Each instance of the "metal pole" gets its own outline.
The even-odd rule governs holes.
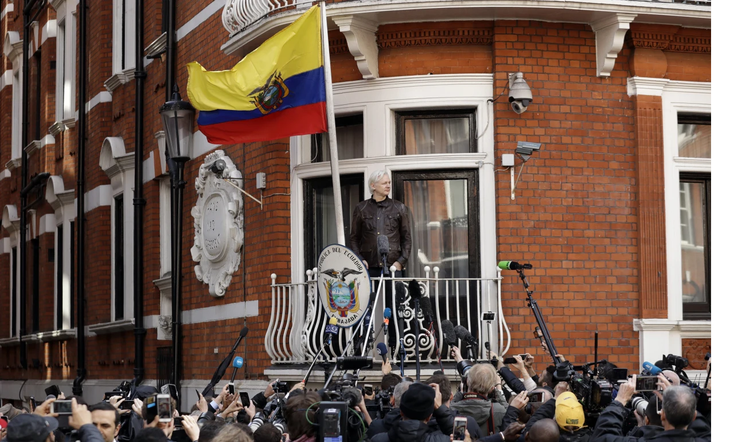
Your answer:
[[[184,180],[184,161],[175,161],[176,168],[173,200],[174,198],[173,226],[175,234],[173,238],[173,253],[172,286],[173,290],[172,303],[172,317],[173,367],[173,382],[180,392],[182,349],[181,323],[182,319],[182,243],[183,191],[186,183]]]
[[[344,224],[341,189],[340,181],[335,120],[330,59],[330,55],[327,30],[327,23],[325,1],[321,0],[320,5],[322,22],[321,27],[326,95],[326,102],[328,129],[330,152],[330,162],[333,188],[333,192],[337,238],[338,244],[345,245]]]

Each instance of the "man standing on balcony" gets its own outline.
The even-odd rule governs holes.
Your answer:
[[[395,277],[402,277],[411,251],[411,241],[410,222],[407,208],[402,202],[394,200],[388,197],[391,190],[391,180],[386,170],[379,170],[370,175],[368,182],[372,195],[370,199],[360,202],[353,211],[350,239],[350,246],[357,256],[362,259],[371,277],[380,277],[383,265],[382,258],[378,253],[377,237],[384,234],[388,240],[388,250],[386,268],[396,267]]]

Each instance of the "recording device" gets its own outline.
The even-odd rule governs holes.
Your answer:
[[[46,395],[47,396],[51,395],[57,398],[61,395],[61,391],[58,385],[52,385],[50,386],[44,390]]]
[[[363,388],[363,392],[366,396],[370,396],[374,394],[374,392],[372,384],[364,384]]]
[[[115,391],[107,392],[104,393],[104,401],[109,401],[110,398],[114,396],[123,396],[124,394],[124,392],[116,390]]]
[[[227,385],[228,394],[235,395],[236,388],[235,390],[235,385],[233,382],[229,382]]]
[[[177,388],[174,384],[164,384],[160,389],[160,393],[165,394],[169,394],[171,398],[178,402],[179,402],[179,397],[178,393]]]
[[[170,422],[172,418],[172,405],[171,398],[169,394],[156,394],[157,409],[157,413],[159,417],[159,422],[164,423]]]
[[[658,389],[658,376],[643,376],[639,375],[636,379],[636,387],[635,391],[640,392],[650,391],[654,391]]]
[[[483,312],[482,315],[482,320],[485,321],[491,321],[495,320],[495,312],[489,311],[487,312]]]
[[[124,400],[119,403],[119,409],[122,410],[133,410],[134,400],[128,399]]]
[[[454,419],[453,433],[452,431],[454,441],[464,441],[466,438],[467,420],[465,417],[461,417],[457,416]]]
[[[55,413],[61,415],[72,415],[72,400],[57,400],[51,403],[51,414]]]
[[[318,418],[320,430],[318,433],[318,442],[342,441],[343,442],[347,440],[348,426],[348,410],[345,402],[328,402],[322,401],[319,406]]]
[[[515,261],[501,261],[498,263],[498,267],[503,270],[513,270],[532,269],[532,265],[528,263],[522,264]]]
[[[177,429],[183,428],[183,417],[181,416],[177,416],[179,417],[174,417],[174,428]]]
[[[479,345],[477,339],[471,335],[471,333],[464,327],[460,325],[456,325],[454,329],[456,336],[461,340],[466,343],[467,347],[468,355],[469,359],[474,360],[476,359],[476,349]]]
[[[377,242],[378,254],[381,258],[381,264],[383,269],[384,275],[389,275],[389,270],[387,264],[387,258],[389,251],[390,246],[389,245],[388,237],[385,235],[377,235]]]
[[[517,362],[516,358],[512,357],[508,357],[503,359],[503,363],[506,364],[516,364]],[[521,359],[522,357],[523,362],[525,361],[528,355],[526,354],[520,354]]]
[[[680,371],[689,366],[689,362],[687,358],[670,354],[668,355],[663,355],[663,362],[670,364],[675,366],[675,371],[679,372]]]
[[[334,336],[338,335],[339,328],[337,324],[337,320],[334,316],[329,319],[328,323],[325,328],[325,345],[328,346],[332,344],[333,335]]]
[[[272,390],[276,393],[288,393],[289,389],[289,384],[285,381],[280,381],[278,378],[272,385]]]
[[[377,353],[382,357],[386,356],[388,352],[387,346],[383,343],[382,342],[377,344]]]
[[[450,320],[443,320],[441,323],[442,337],[443,343],[450,347],[457,346],[457,338],[453,324]]]
[[[143,412],[145,419],[148,424],[152,422],[158,413],[157,403],[156,399],[156,395],[153,395],[146,398],[143,403]]]
[[[646,409],[648,405],[648,401],[644,397],[638,396],[631,399],[631,409],[636,411],[641,417],[645,417]]]
[[[511,108],[515,113],[520,114],[526,111],[533,99],[530,88],[524,79],[524,76],[522,72],[518,72],[509,75],[509,101]]]
[[[535,391],[528,394],[528,402],[537,403],[541,403],[545,401],[545,392],[543,391]]]
[[[373,365],[373,358],[369,356],[347,356],[343,357],[337,357],[337,369],[346,371],[351,370],[371,369]]]
[[[643,369],[641,374],[647,376],[655,376],[661,373],[662,373],[662,369],[647,361],[645,361],[642,365]]]

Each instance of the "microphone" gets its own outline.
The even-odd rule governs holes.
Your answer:
[[[388,327],[390,319],[392,315],[392,310],[389,308],[385,308],[384,311],[384,336],[387,341],[388,335]]]
[[[382,265],[385,275],[389,275],[389,272],[387,264],[387,257],[389,250],[389,243],[388,239],[386,235],[377,235],[377,241],[378,255],[381,257]]]
[[[387,355],[388,351],[387,347],[384,343],[380,342],[382,343],[378,343],[377,348],[377,352],[381,357]]]
[[[642,364],[643,370],[642,374],[648,375],[655,376],[661,373],[662,373],[662,369],[647,361],[646,361]]]
[[[447,345],[451,347],[457,345],[457,339],[454,328],[453,323],[449,320],[443,320],[441,323],[442,336],[443,342]]]
[[[234,359],[233,363],[233,367],[234,367],[231,379],[231,381],[229,382],[233,383],[238,370],[240,368],[243,366],[243,358],[239,356]]]
[[[331,345],[332,343],[333,336],[336,336],[338,334],[339,328],[337,325],[337,320],[334,316],[329,319],[329,323],[325,328],[325,345]]]
[[[501,261],[498,263],[498,267],[503,270],[513,270],[532,269],[532,265],[528,263],[522,264],[517,263],[519,262],[511,261]]]
[[[240,338],[244,338],[247,334],[249,330],[247,326],[246,328],[245,325],[242,330],[240,332],[239,336]]]
[[[470,354],[470,359],[475,359],[474,354],[474,349],[478,347],[478,342],[476,338],[472,336],[470,332],[464,327],[460,325],[457,325],[454,330],[458,338],[467,343],[467,348]]]
[[[398,305],[398,309],[399,311],[403,309],[404,307],[405,300],[406,296],[405,285],[401,282],[397,282],[395,286],[396,296],[396,301]]]

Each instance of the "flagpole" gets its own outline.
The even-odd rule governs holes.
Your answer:
[[[335,117],[333,105],[333,97],[330,56],[327,28],[327,24],[325,0],[320,0],[321,18],[322,47],[324,63],[324,72],[326,92],[326,99],[327,121],[330,151],[330,160],[333,189],[333,193],[335,213],[335,219],[337,235],[337,242],[342,245],[346,245],[344,231],[344,223],[341,190],[340,182],[338,152],[337,146]]]

